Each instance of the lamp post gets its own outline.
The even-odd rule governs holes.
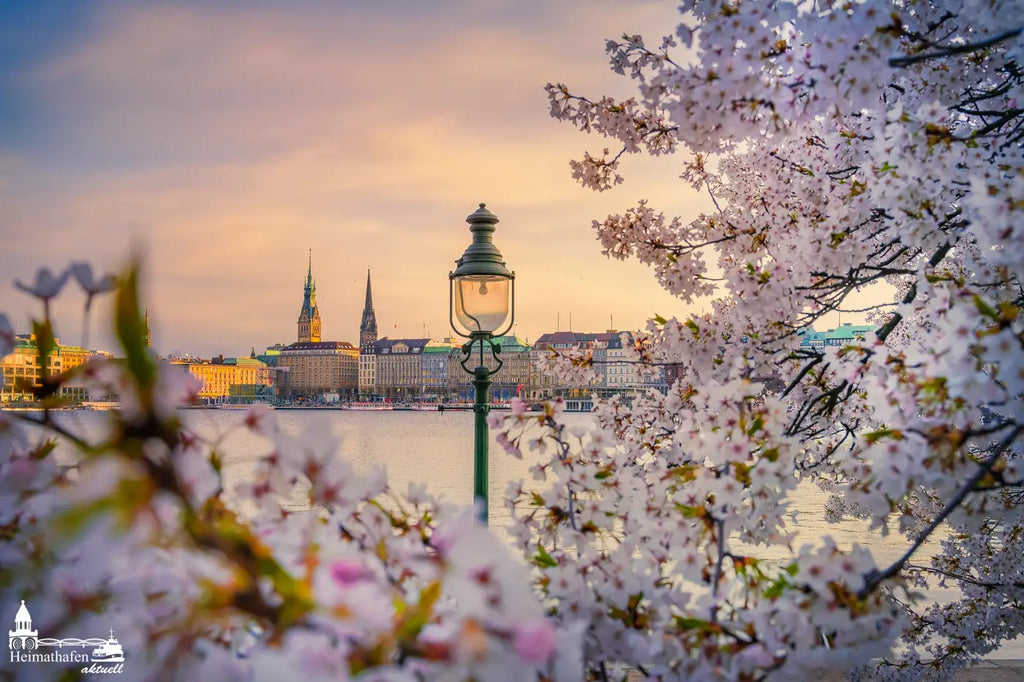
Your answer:
[[[467,217],[473,240],[456,263],[456,269],[449,273],[450,287],[449,315],[452,328],[459,336],[469,339],[462,347],[464,358],[461,363],[464,370],[473,376],[475,428],[474,469],[474,496],[482,523],[488,523],[488,458],[489,440],[488,425],[490,376],[501,368],[500,345],[494,342],[494,338],[503,336],[510,330],[514,321],[514,273],[507,268],[502,256],[493,242],[493,234],[498,218],[481,203],[476,211]],[[485,351],[489,352],[497,365],[493,371],[485,365]],[[474,348],[478,348],[478,364],[473,370],[467,366],[474,354]]]

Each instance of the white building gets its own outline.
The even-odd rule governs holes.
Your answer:
[[[12,650],[34,650],[37,646],[38,631],[32,629],[31,615],[22,599],[20,607],[15,617],[15,630],[9,630],[9,648]]]

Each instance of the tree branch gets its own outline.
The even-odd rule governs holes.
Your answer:
[[[931,52],[924,52],[914,55],[908,55],[889,58],[888,65],[894,67],[904,67],[916,63],[933,59],[976,51],[986,48],[1003,41],[1020,35],[1024,27],[1017,28],[1006,31],[991,38],[974,43],[943,47]]]
[[[858,593],[858,598],[863,598],[885,580],[894,576],[901,570],[915,552],[927,539],[931,534],[963,501],[975,488],[980,481],[989,473],[1001,455],[1024,430],[1024,426],[1018,425],[993,451],[987,459],[980,463],[977,469],[926,528],[917,536],[909,549],[898,559],[883,571],[873,570],[865,576],[865,585]]]

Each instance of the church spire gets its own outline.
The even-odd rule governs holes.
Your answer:
[[[369,267],[367,271],[366,291],[364,308],[360,328],[360,346],[363,346],[374,343],[377,339],[378,332],[372,300],[370,272]]]
[[[364,312],[368,310],[372,311],[373,308],[372,303],[371,282],[370,277],[370,272],[369,267],[367,273],[366,291],[364,308]]]
[[[303,302],[297,324],[298,328],[298,342],[319,342],[321,338],[321,322],[315,297],[316,289],[312,274],[311,263],[311,250],[310,248],[306,282],[304,287]]]

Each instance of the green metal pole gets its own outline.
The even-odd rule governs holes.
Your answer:
[[[483,363],[482,349],[486,339],[479,339],[481,346],[481,365],[475,368],[474,373],[473,385],[475,390],[475,400],[474,404],[475,422],[474,479],[474,498],[477,505],[481,521],[484,525],[488,525],[488,499],[489,487],[488,482],[489,436],[487,420],[489,409],[490,370]]]

